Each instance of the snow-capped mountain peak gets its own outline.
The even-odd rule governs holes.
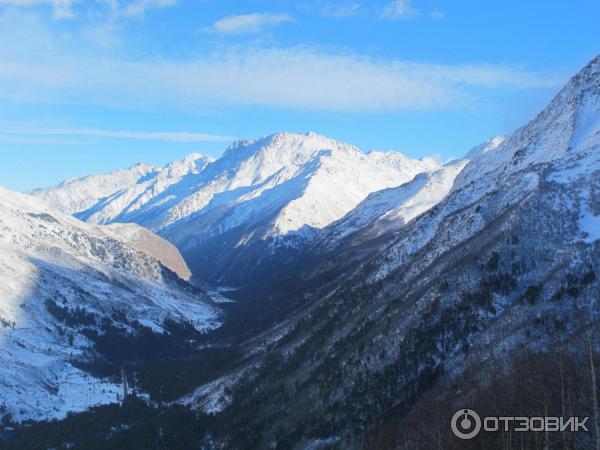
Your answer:
[[[488,153],[497,150],[500,146],[507,138],[504,136],[497,136],[489,139],[483,143],[473,148],[469,151],[465,157],[465,159],[472,160],[479,158]]]
[[[209,157],[198,153],[192,153],[184,158],[183,160],[175,161],[170,163],[161,170],[161,174],[165,178],[180,178],[183,176],[190,174],[196,174],[202,171],[210,163],[214,162],[214,158]]]
[[[359,149],[351,145],[339,142],[313,132],[303,134],[286,132],[281,132],[254,140],[244,140],[235,142],[225,151],[222,160],[230,164],[245,162],[245,166],[260,166],[261,172],[257,180],[265,179],[284,166],[299,166],[305,164],[316,156],[327,152],[344,153],[362,153]]]
[[[489,181],[493,183],[525,168],[543,164],[574,164],[584,170],[597,163],[597,159],[589,152],[600,144],[600,74],[600,57],[596,57],[577,74],[570,79],[545,109],[526,125],[507,138],[499,141],[499,145],[484,144],[483,148],[472,150],[469,155],[473,160],[473,164],[469,164],[458,178],[455,188],[459,189],[479,178],[481,174],[490,173],[497,174]]]

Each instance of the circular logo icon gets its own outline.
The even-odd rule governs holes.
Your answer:
[[[461,439],[466,440],[471,439],[478,435],[481,429],[481,419],[477,412],[470,409],[461,409],[454,414],[451,420],[451,429],[455,436]]]

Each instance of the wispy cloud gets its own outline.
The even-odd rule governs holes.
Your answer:
[[[358,3],[349,2],[347,3],[334,3],[325,5],[321,10],[321,14],[327,17],[340,18],[345,18],[355,16],[359,13],[361,9],[361,5]]]
[[[48,101],[103,104],[114,106],[204,108],[216,105],[257,105],[292,108],[330,110],[385,110],[441,108],[460,104],[471,97],[474,89],[525,89],[555,86],[555,78],[510,67],[495,65],[441,65],[394,61],[375,60],[361,55],[328,53],[304,48],[228,50],[189,60],[98,60],[93,57],[63,60],[59,62],[22,63],[11,68],[5,64],[0,71],[0,99],[13,99],[22,91],[28,100],[35,100],[37,96]]]
[[[214,31],[218,33],[235,35],[244,34],[257,33],[267,28],[274,27],[287,22],[292,22],[293,18],[286,14],[262,13],[253,13],[249,14],[228,16],[217,21],[206,31]]]
[[[415,8],[411,4],[410,0],[394,0],[386,6],[383,10],[381,16],[382,18],[392,20],[407,20],[419,16],[420,12]]]
[[[69,19],[74,18],[73,6],[76,0],[0,0],[0,5],[18,7],[51,6],[54,19]]]
[[[326,50],[308,47],[277,48],[224,46],[189,57],[125,57],[100,51],[92,45],[82,45],[74,38],[67,39],[44,26],[43,21],[35,21],[12,14],[0,17],[0,54],[4,55],[0,69],[0,101],[123,107],[131,109],[204,111],[232,106],[262,106],[311,110],[370,111],[420,109],[459,108],[491,92],[554,87],[563,80],[549,74],[505,65],[481,64],[444,65],[406,61],[390,58],[373,58],[363,54],[334,49]]]
[[[50,137],[45,137],[27,136],[7,134],[0,134],[0,142],[4,143],[15,144],[37,144],[46,145],[50,144],[55,145],[83,145],[87,143],[80,140],[66,139]]]
[[[113,130],[93,128],[76,128],[72,127],[66,128],[53,126],[0,122],[0,140],[12,142],[39,143],[46,143],[55,141],[57,137],[81,137],[104,138],[162,141],[167,142],[187,143],[204,142],[228,142],[234,140],[234,137],[193,132],[149,131],[135,131]],[[81,143],[81,141],[67,140],[68,143]],[[64,139],[57,142],[65,143]]]
[[[122,11],[125,16],[134,17],[138,16],[142,16],[148,11],[154,9],[161,9],[174,6],[178,4],[179,0],[136,0],[122,7]]]
[[[76,15],[74,8],[77,4],[83,11],[87,7],[94,8],[96,3],[103,4],[108,7],[112,18],[119,17],[139,17],[144,15],[147,11],[155,9],[160,9],[177,5],[180,0],[133,0],[129,1],[117,0],[102,0],[95,2],[84,0],[0,0],[0,5],[15,7],[51,7],[54,19],[73,19]]]

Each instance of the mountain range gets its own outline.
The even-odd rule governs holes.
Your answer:
[[[134,222],[153,230],[177,246],[198,279],[220,284],[239,285],[263,277],[312,241],[321,229],[341,218],[374,191],[397,186],[412,179],[417,174],[437,169],[440,165],[432,158],[414,160],[395,152],[363,152],[353,146],[335,141],[313,133],[302,134],[279,133],[254,141],[239,141],[230,146],[216,162],[197,153],[161,168],[140,164],[123,171],[71,180],[54,187],[34,191],[33,194],[42,198],[56,209],[93,223]]]

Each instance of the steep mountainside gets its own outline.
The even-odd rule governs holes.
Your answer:
[[[412,180],[398,187],[390,188],[372,193],[354,209],[341,219],[326,227],[313,244],[314,251],[330,250],[338,246],[343,239],[352,236],[355,242],[372,239],[390,231],[396,231],[416,217],[428,210],[444,199],[451,189],[455,179],[469,161],[465,159],[451,162],[432,172],[425,172],[418,175]]]
[[[98,378],[90,375],[103,368],[107,374],[118,371],[116,352],[127,352],[127,346],[146,339],[153,343],[146,350],[159,353],[161,344],[179,328],[193,327],[197,333],[217,327],[220,322],[218,311],[206,295],[186,283],[164,266],[171,265],[185,274],[187,268],[174,248],[160,238],[136,227],[106,227],[85,223],[50,208],[40,199],[0,188],[0,415],[10,413],[15,420],[63,417],[68,411],[79,411],[96,404],[115,402],[122,389],[113,378]]]
[[[349,448],[363,444],[362,437],[391,415],[407,418],[426,394],[435,390],[452,393],[461,408],[468,404],[471,387],[460,383],[465,373],[485,378],[490,373],[502,379],[502,370],[527,352],[569,348],[572,356],[592,350],[598,339],[600,284],[600,122],[600,56],[574,76],[540,115],[508,138],[475,150],[443,200],[419,216],[408,214],[408,222],[390,234],[371,239],[362,230],[362,217],[381,217],[387,206],[403,212],[402,193],[417,191],[436,175],[425,176],[395,190],[399,197],[389,200],[385,191],[374,195],[335,227],[352,231],[345,240],[361,242],[357,247],[340,246],[326,255],[313,269],[293,276],[304,286],[298,297],[304,306],[302,311],[246,344],[246,350],[256,358],[237,372],[198,389],[196,395],[183,400],[205,410],[220,410],[219,416],[228,426],[221,439],[234,448],[300,448],[326,446]],[[389,448],[431,448],[433,440],[415,443],[415,428],[400,430],[404,437]],[[284,282],[280,290],[272,295],[283,300],[291,295]],[[577,449],[590,444],[588,435],[578,437]],[[543,409],[525,411],[544,415]],[[442,438],[432,432],[426,439]]]
[[[177,246],[183,254],[195,275],[204,279],[226,283],[240,284],[269,271],[311,240],[318,230],[341,218],[372,192],[405,183],[418,174],[439,168],[433,159],[411,160],[398,153],[373,152],[366,154],[354,147],[312,133],[304,134],[279,133],[256,141],[235,142],[215,163],[199,166],[198,161],[206,162],[197,155],[188,159],[188,170],[178,171],[179,177],[169,177],[169,182],[157,182],[170,169],[156,170],[146,177],[111,193],[105,192],[91,197],[86,193],[92,190],[89,179],[76,180],[60,186],[34,192],[67,211],[85,220],[99,223],[122,222],[135,222],[155,230]],[[93,197],[98,201],[93,204],[87,200]],[[72,205],[81,205],[76,211]]]

